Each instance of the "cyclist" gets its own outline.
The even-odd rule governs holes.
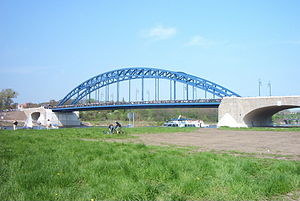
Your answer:
[[[114,128],[113,124],[109,124],[109,126],[108,126],[110,134],[113,134],[114,130]]]
[[[119,122],[116,121],[115,124],[116,124],[114,129],[118,132],[116,133],[119,133],[122,126]]]

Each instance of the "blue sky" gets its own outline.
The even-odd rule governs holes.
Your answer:
[[[67,93],[82,82],[94,76],[110,70],[126,67],[137,66],[154,67],[178,71],[183,71],[210,80],[228,88],[243,96],[258,96],[258,79],[262,80],[262,95],[268,95],[268,81],[272,82],[272,95],[300,95],[299,79],[300,71],[300,1],[296,0],[232,1],[203,1],[199,0],[175,1],[160,0],[142,1],[123,1],[119,0],[101,1],[30,1],[0,0],[0,89],[12,88],[18,92],[19,96],[15,101],[20,103],[29,102],[39,102],[62,99]]]

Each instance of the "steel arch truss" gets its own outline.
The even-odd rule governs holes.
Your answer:
[[[152,68],[136,67],[138,68],[126,68],[110,71],[96,76],[84,82],[75,88],[70,92],[62,99],[58,105],[62,105],[71,99],[74,99],[71,104],[76,104],[83,98],[94,91],[98,89],[118,82],[135,79],[150,78],[166,79],[171,80],[189,85],[206,91],[219,97],[232,96],[241,96],[226,88],[215,83],[192,75],[181,72],[176,72],[167,70]]]

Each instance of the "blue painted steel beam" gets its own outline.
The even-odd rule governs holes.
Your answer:
[[[207,102],[203,103],[171,103],[173,104],[168,103],[148,104],[127,104],[121,105],[123,104],[109,105],[83,106],[79,106],[60,108],[52,108],[53,113],[54,112],[65,112],[78,111],[99,110],[106,110],[127,109],[145,109],[166,108],[218,108],[220,104],[220,102]]]
[[[127,68],[110,71],[96,76],[82,83],[75,88],[70,92],[62,99],[58,105],[64,105],[67,101],[72,100],[71,104],[76,104],[82,99],[94,91],[100,88],[108,86],[115,83],[124,81],[128,80],[150,78],[154,78],[158,79],[158,86],[159,84],[159,79],[166,79],[171,80],[192,86],[200,89],[210,93],[216,96],[221,98],[227,96],[240,96],[232,91],[222,86],[208,80],[181,72],[176,72],[167,70],[152,68],[136,67],[138,68]],[[107,91],[107,100],[109,100],[109,88]],[[159,85],[158,88],[158,98],[159,100]]]

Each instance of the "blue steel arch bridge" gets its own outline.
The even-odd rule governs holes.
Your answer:
[[[83,82],[72,90],[61,100],[57,106],[51,106],[52,111],[62,112],[86,110],[124,109],[157,108],[176,108],[195,107],[214,108],[218,107],[223,97],[230,96],[234,96],[241,97],[238,94],[220,85],[208,80],[182,72],[176,72],[168,70],[154,68],[136,67],[134,68],[125,68],[114,70],[97,75]],[[148,95],[148,100],[145,100],[145,80],[150,80],[148,79],[155,81],[150,85],[154,85],[154,95],[153,100],[149,100],[149,91],[147,91]],[[128,95],[126,101],[124,98],[120,101],[120,84],[127,82],[126,86]],[[132,84],[140,89],[135,92],[141,92],[140,100],[132,100],[133,88]],[[116,98],[110,98],[110,86],[116,85]],[[178,95],[178,91],[177,87],[180,83],[183,87],[185,93],[180,99]],[[204,98],[198,99],[195,95],[196,90],[201,90],[205,93]],[[164,95],[169,92],[168,98],[160,99],[160,91],[163,91]],[[100,90],[104,90],[105,100],[102,100],[103,93],[102,92],[100,101]],[[168,87],[165,81],[162,85],[160,80],[166,80],[170,83]],[[136,80],[140,80],[139,84],[135,83],[131,83]],[[212,98],[208,98],[207,94],[212,95]]]

